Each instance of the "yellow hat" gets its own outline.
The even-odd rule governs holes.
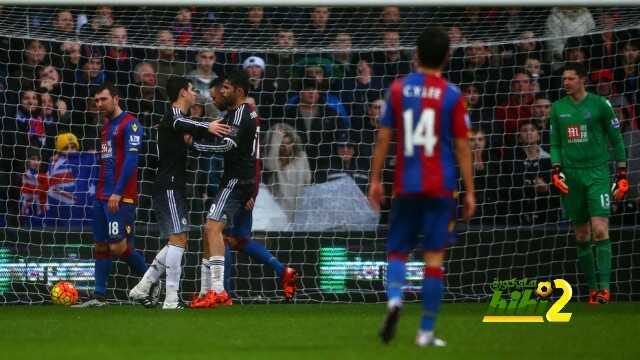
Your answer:
[[[55,146],[56,144],[56,149],[58,152],[62,152],[66,148],[68,144],[72,143],[75,144],[78,149],[80,149],[79,141],[78,140],[76,136],[72,133],[62,133],[57,136]]]

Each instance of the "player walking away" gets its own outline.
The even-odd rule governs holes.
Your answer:
[[[395,129],[397,162],[395,170],[394,189],[396,197],[393,201],[390,217],[389,239],[387,245],[388,259],[387,278],[388,311],[379,335],[385,344],[393,338],[402,305],[402,289],[405,281],[406,263],[409,253],[418,244],[418,235],[423,235],[420,245],[425,263],[422,290],[422,317],[415,343],[420,346],[445,346],[446,342],[434,336],[434,325],[439,309],[443,288],[443,261],[446,247],[454,241],[452,232],[456,203],[453,196],[457,186],[456,159],[461,171],[465,188],[463,218],[468,221],[475,212],[475,199],[472,176],[471,155],[468,140],[469,124],[463,96],[458,88],[441,78],[441,72],[448,60],[449,44],[447,32],[440,28],[428,28],[420,34],[417,41],[418,71],[393,82],[390,88],[374,154],[370,184],[369,199],[374,209],[379,209],[383,194],[381,171],[389,146],[393,129]]]
[[[562,194],[562,202],[567,215],[575,227],[576,241],[579,267],[586,277],[589,288],[589,304],[607,303],[610,298],[609,284],[611,275],[612,247],[609,239],[608,218],[610,214],[611,192],[615,201],[622,201],[629,187],[626,175],[626,158],[622,135],[619,130],[620,124],[609,101],[600,96],[589,93],[585,90],[586,71],[583,65],[569,62],[563,70],[563,86],[566,92],[566,96],[553,103],[550,116],[551,130],[551,158],[553,166],[552,181]],[[609,143],[613,148],[617,167],[613,189],[610,188],[609,157]]]
[[[153,301],[149,296],[150,287],[158,281],[161,275],[166,271],[166,295],[162,309],[183,309],[184,305],[179,298],[178,294],[181,272],[181,261],[187,242],[187,236],[189,229],[186,205],[186,179],[185,168],[188,145],[185,139],[185,134],[203,137],[210,136],[209,134],[222,135],[228,131],[229,127],[216,121],[210,123],[191,120],[186,115],[196,100],[196,94],[190,81],[182,77],[172,77],[167,82],[167,92],[171,106],[159,124],[158,141],[159,164],[157,176],[153,185],[153,201],[161,238],[168,238],[168,244],[159,251],[152,264],[139,283],[129,293],[130,297],[148,307],[153,306]]]
[[[141,254],[135,250],[134,235],[135,214],[138,194],[137,186],[138,160],[143,131],[141,124],[134,116],[122,110],[119,105],[119,96],[116,88],[111,83],[105,83],[95,91],[95,104],[106,120],[101,132],[101,146],[100,163],[93,214],[93,228],[95,244],[95,287],[94,298],[75,307],[97,307],[105,305],[106,287],[111,268],[112,256],[117,256],[128,264],[135,274],[141,276],[146,272],[147,267]]]
[[[293,268],[285,267],[263,244],[251,239],[252,217],[252,212],[259,187],[261,171],[259,156],[259,134],[260,118],[252,107],[244,102],[246,98],[246,92],[242,93],[228,90],[234,87],[234,82],[240,84],[244,81],[244,75],[237,74],[231,76],[223,95],[224,82],[218,87],[212,88],[212,97],[216,106],[223,111],[230,107],[231,112],[225,114],[225,120],[236,132],[246,131],[250,132],[245,139],[252,139],[251,147],[246,147],[239,143],[237,148],[229,149],[225,154],[225,164],[231,164],[231,162],[242,157],[254,162],[254,177],[252,193],[247,201],[239,207],[223,231],[224,242],[234,250],[243,252],[254,259],[273,268],[280,279],[285,299],[290,302],[295,295],[297,287],[297,273]],[[201,268],[201,286],[199,296],[192,301],[192,308],[201,308],[214,307],[218,304],[214,300],[213,292],[217,292],[212,286],[212,279],[211,264],[207,232],[206,230],[202,245],[203,253]],[[194,146],[204,151],[219,151],[215,146],[211,150],[196,141]],[[226,165],[223,177],[225,181],[236,174],[226,171]],[[225,267],[224,271],[225,277],[224,284],[228,284],[225,278],[229,276],[229,267]],[[236,126],[232,123],[236,116],[240,116],[240,124]],[[241,150],[252,152],[247,156],[242,156]],[[219,201],[219,193],[215,198],[214,204]],[[254,132],[253,139],[250,134],[252,130]],[[225,263],[230,262],[227,257]],[[234,201],[231,196],[229,201]],[[239,152],[234,155],[233,151]],[[242,112],[237,114],[237,110]]]

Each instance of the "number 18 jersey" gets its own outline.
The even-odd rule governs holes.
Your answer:
[[[454,148],[454,138],[468,138],[469,128],[469,119],[466,109],[464,97],[456,86],[437,76],[423,73],[411,73],[405,77],[394,81],[388,91],[386,103],[381,120],[381,126],[395,130],[396,150],[396,164],[394,180],[394,192],[395,196],[412,195],[437,198],[450,197],[457,187],[458,178]]]

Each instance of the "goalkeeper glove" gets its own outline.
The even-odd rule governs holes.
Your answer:
[[[616,171],[615,179],[614,183],[612,187],[612,191],[615,201],[621,201],[624,197],[629,188],[627,177],[627,171],[626,167],[618,167]]]
[[[553,165],[552,176],[552,182],[553,184],[561,193],[566,194],[569,192],[569,189],[565,182],[565,178],[564,174],[560,171],[560,167],[559,165],[555,165],[554,167]]]

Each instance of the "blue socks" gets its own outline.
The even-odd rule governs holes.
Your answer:
[[[406,264],[406,256],[404,256],[389,254],[387,270],[387,296],[389,301],[400,303],[402,299],[402,289],[405,282]]]
[[[111,252],[107,251],[108,252],[95,252],[95,266],[94,270],[95,284],[95,294],[97,295],[106,296],[106,291],[107,283],[110,272],[112,260]]]
[[[271,266],[275,271],[278,277],[281,278],[284,271],[284,265],[275,257],[271,253],[264,245],[256,241],[249,239],[241,250],[242,251],[252,258],[263,264]]]
[[[143,276],[147,270],[147,266],[141,253],[131,247],[129,244],[125,252],[119,257],[126,262],[136,275]]]
[[[425,266],[422,290],[423,299],[422,302],[423,311],[422,315],[420,328],[424,331],[433,331],[435,321],[439,310],[443,289],[443,279],[444,273],[442,268],[438,267],[429,267]]]

